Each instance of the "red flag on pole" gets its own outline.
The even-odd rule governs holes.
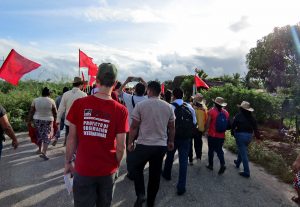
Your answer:
[[[94,85],[92,84],[96,81],[96,77],[94,76],[90,76],[90,80],[89,85],[92,86]]]
[[[93,61],[92,63],[92,58],[88,56],[80,50],[79,51],[79,67],[84,67],[88,68],[92,65],[94,65]]]
[[[26,58],[17,53],[13,48],[11,51],[4,62],[0,70],[0,78],[1,78],[14,85],[18,85],[19,80],[23,77],[22,76],[31,71],[36,69],[41,66],[41,65]]]
[[[197,75],[194,76],[194,81],[197,88],[200,87],[202,87],[207,89],[210,87]]]
[[[163,82],[161,85],[161,94],[164,94],[165,92],[165,86]]]
[[[97,74],[98,68],[96,64],[93,63],[89,66],[88,75],[92,76],[96,76]]]

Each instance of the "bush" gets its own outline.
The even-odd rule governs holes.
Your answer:
[[[211,100],[219,96],[223,97],[228,104],[226,108],[229,112],[232,118],[238,111],[237,103],[238,105],[243,101],[248,101],[255,110],[254,114],[259,122],[263,122],[270,119],[279,119],[281,111],[281,104],[284,99],[278,96],[274,96],[268,93],[263,92],[259,92],[255,90],[249,90],[245,88],[237,87],[230,84],[226,84],[225,86],[219,87],[213,87],[208,90],[203,92],[205,99],[207,100],[208,106],[212,106],[213,102]]]
[[[287,164],[287,163],[282,156],[272,151],[265,147],[263,143],[259,143],[253,142],[248,146],[249,159],[255,163],[256,163],[264,167],[267,171],[276,176],[283,181],[287,183],[292,183],[294,176],[291,169]],[[235,142],[235,138],[229,133],[226,133],[226,137],[224,147],[231,151],[232,152],[237,153],[237,147]]]

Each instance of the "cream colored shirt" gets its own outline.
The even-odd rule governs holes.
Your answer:
[[[87,95],[87,94],[81,91],[79,88],[75,87],[73,89],[63,94],[58,110],[57,120],[57,123],[60,123],[61,117],[62,117],[64,112],[66,112],[66,116],[64,117],[67,117],[69,111],[74,101],[80,98],[88,96]],[[68,125],[69,125],[69,120],[68,122],[66,118],[65,120],[65,124]]]
[[[54,121],[53,112],[52,113],[52,108],[55,108],[56,110],[55,102],[54,100],[48,97],[41,97],[34,99],[31,106],[35,108],[35,112],[33,118],[33,119],[37,120],[50,121]]]
[[[132,113],[132,118],[140,122],[139,135],[138,133],[137,144],[153,146],[167,146],[167,138],[168,140],[167,131],[168,122],[175,121],[175,117],[174,112],[170,104],[158,98],[152,97],[146,100],[139,102],[135,107]]]

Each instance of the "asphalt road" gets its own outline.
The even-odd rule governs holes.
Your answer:
[[[260,167],[250,164],[252,177],[248,179],[238,176],[238,170],[233,166],[234,155],[226,151],[225,156],[227,167],[225,174],[221,176],[217,175],[218,161],[215,157],[215,171],[211,172],[205,168],[207,160],[207,146],[204,144],[203,153],[204,153],[202,161],[188,167],[187,187],[187,191],[185,195],[181,196],[176,196],[176,183],[178,176],[178,160],[176,159],[174,164],[172,177],[172,181],[166,181],[162,179],[160,189],[156,201],[156,206],[167,207],[195,206],[208,207],[236,207],[240,206],[247,207],[255,207],[259,206],[274,207],[280,207],[297,206],[290,199],[294,194],[292,187],[279,181],[273,176],[268,174]],[[61,139],[55,147],[51,146],[49,150],[50,161],[44,161],[35,154],[36,148],[29,140],[26,134],[18,134],[20,144],[19,148],[15,151],[11,149],[9,139],[5,144],[0,165],[0,207],[8,207],[12,206],[19,207],[27,206],[48,207],[73,206],[73,196],[68,194],[64,186],[63,176],[64,156],[64,149]],[[133,182],[129,180],[125,177],[126,171],[125,161],[123,160],[116,186],[112,207],[132,207],[135,200],[135,194]],[[145,174],[147,179],[148,170],[146,167]]]

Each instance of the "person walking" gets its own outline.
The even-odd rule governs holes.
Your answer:
[[[120,97],[124,102],[126,107],[127,107],[129,114],[129,125],[131,125],[132,121],[132,112],[136,105],[138,103],[147,99],[149,97],[145,96],[144,96],[147,86],[147,84],[142,78],[128,77],[124,83],[119,87],[118,92],[118,93]],[[127,176],[130,180],[134,180],[132,173],[131,174],[132,168],[132,154],[131,152],[127,150],[126,152],[126,156],[127,170],[128,171]],[[134,95],[124,92],[123,90],[126,85],[133,81],[139,81],[135,86]],[[126,142],[128,146],[128,134],[127,136],[127,140]]]
[[[195,112],[191,105],[184,102],[183,99],[183,91],[179,88],[175,88],[173,91],[173,100],[172,107],[175,113],[176,120],[175,123],[176,130],[175,131],[175,137],[174,148],[172,151],[168,151],[162,175],[166,180],[171,180],[171,174],[175,153],[178,149],[179,163],[179,174],[177,186],[177,195],[183,195],[186,191],[186,180],[188,160],[188,156],[190,149],[190,143],[193,136],[193,131],[195,127],[196,123],[196,119]]]
[[[81,90],[83,89],[85,82],[79,77],[74,77],[73,84],[73,88],[65,93],[63,95],[58,109],[58,113],[56,122],[58,126],[59,129],[61,124],[62,125],[64,124],[60,122],[62,121],[61,120],[64,114],[65,114],[65,118],[66,117],[74,101],[80,98],[85,97],[88,95]],[[69,121],[67,120],[65,120],[65,136],[64,147],[66,144],[66,142],[69,131]]]
[[[206,166],[209,170],[213,170],[213,164],[214,152],[216,152],[220,162],[220,168],[218,172],[219,176],[220,175],[224,173],[226,169],[223,149],[223,145],[225,140],[225,131],[228,129],[229,125],[229,114],[223,107],[227,106],[227,104],[222,97],[216,97],[214,101],[213,99],[214,106],[209,110],[208,115],[208,119],[207,119],[205,131],[209,132],[208,133],[208,156],[209,162],[207,166]]]
[[[53,135],[53,124],[55,121],[57,117],[57,111],[54,100],[49,97],[51,92],[46,86],[42,91],[42,96],[33,100],[30,111],[29,116],[29,122],[33,121],[36,131],[37,139],[37,143],[39,147],[38,154],[42,154],[39,156],[45,160],[49,160],[48,156],[46,155],[48,147],[48,146]]]
[[[16,136],[12,127],[10,123],[6,114],[8,114],[2,105],[0,105],[0,159],[1,161],[1,156],[3,147],[3,143],[5,140],[5,138],[4,133],[12,139],[12,147],[15,149],[17,149],[18,145],[18,142]]]
[[[197,160],[201,160],[202,156],[202,147],[203,145],[202,136],[205,129],[205,125],[207,120],[207,108],[204,101],[203,100],[203,95],[199,93],[198,93],[193,97],[193,101],[192,105],[195,111],[197,122],[197,126],[193,131],[193,138],[192,138],[190,143],[189,160],[189,164],[193,166],[193,140],[194,142],[194,148]]]
[[[60,128],[58,128],[56,133],[54,137],[55,138],[52,144],[54,146],[56,145],[58,140],[60,137],[61,132],[64,128],[65,114],[64,112],[63,114],[60,121],[61,125],[60,123]],[[56,108],[58,109],[62,98],[63,94],[69,90],[69,88],[68,87],[64,87],[62,93],[62,95],[58,96],[55,101]]]
[[[107,207],[111,206],[113,192],[117,169],[120,165],[125,149],[125,140],[126,134],[129,130],[128,121],[128,112],[125,106],[112,99],[111,94],[117,78],[117,70],[116,66],[110,63],[102,63],[99,68],[96,78],[98,84],[99,90],[96,94],[86,97],[78,99],[74,102],[67,116],[70,129],[66,147],[65,168],[64,175],[70,173],[74,174],[74,183],[73,187],[74,203],[74,207]],[[75,170],[72,164],[72,156],[76,151]]]
[[[146,164],[149,163],[149,176],[147,192],[147,203],[148,207],[154,206],[156,196],[159,189],[161,172],[163,159],[167,150],[173,150],[174,146],[175,124],[175,118],[173,110],[170,104],[160,99],[159,96],[161,91],[161,87],[159,83],[155,81],[151,81],[148,85],[147,91],[148,99],[138,103],[135,107],[132,113],[132,120],[128,143],[128,151],[132,152],[132,161],[135,189],[137,199],[134,205],[136,207],[142,206],[142,205],[146,200],[144,177],[143,172]],[[134,149],[134,141],[136,138],[136,146]]]
[[[231,131],[232,135],[234,135],[238,149],[238,155],[236,160],[234,160],[234,163],[237,168],[239,168],[240,164],[243,163],[244,171],[238,174],[242,176],[248,178],[250,177],[250,172],[248,160],[248,146],[250,143],[252,139],[253,133],[254,133],[257,139],[260,139],[255,118],[252,116],[253,108],[251,108],[250,103],[246,101],[244,101],[239,105],[238,106],[240,110],[238,114],[234,117],[233,122],[231,126],[232,127]]]

